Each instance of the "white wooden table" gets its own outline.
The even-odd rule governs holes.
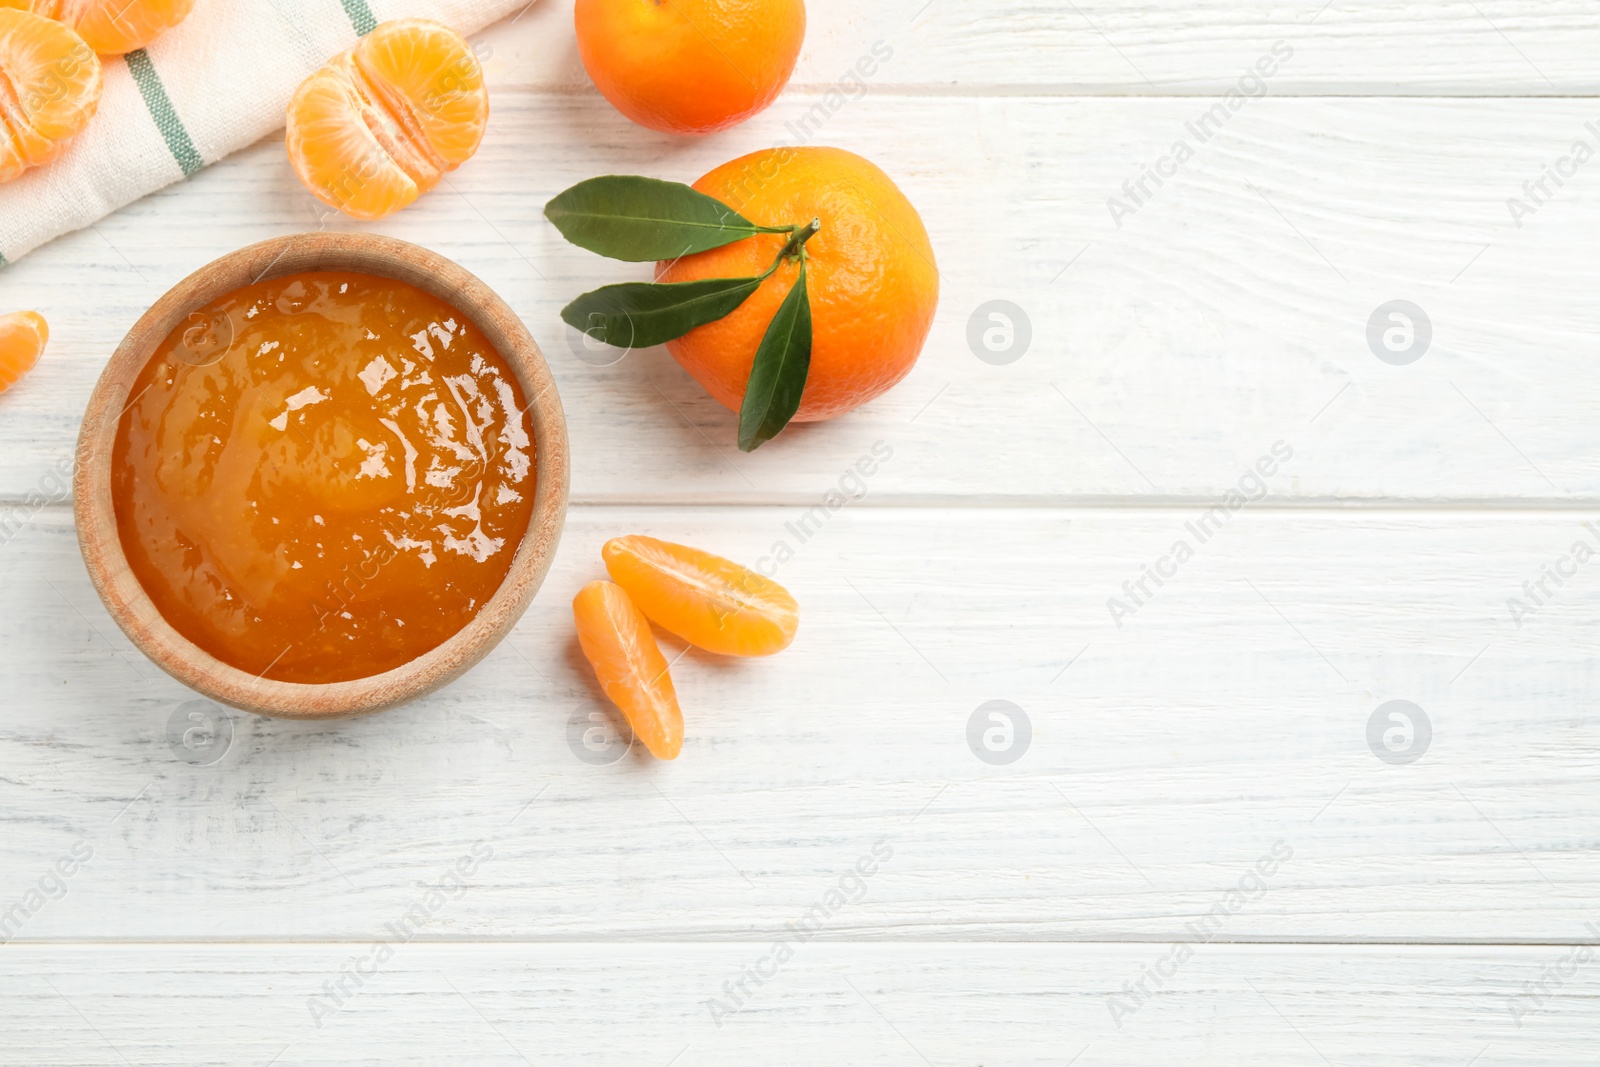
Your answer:
[[[572,427],[573,505],[552,577],[513,635],[470,675],[427,701],[368,719],[322,725],[238,717],[220,761],[187,763],[168,733],[194,696],[141,658],[109,620],[88,584],[53,470],[67,463],[87,396],[109,350],[154,297],[192,269],[245,243],[319,224],[274,138],[0,272],[0,304],[43,310],[54,332],[45,363],[0,402],[0,493],[15,531],[0,548],[0,910],[23,906],[0,948],[0,1062],[7,1064],[1240,1064],[1593,1064],[1600,1052],[1600,713],[1595,710],[1600,560],[1576,562],[1573,543],[1600,545],[1596,267],[1600,265],[1600,162],[1574,163],[1574,141],[1600,149],[1600,8],[1590,0],[1419,0],[1413,3],[1068,0],[810,0],[810,34],[793,85],[765,115],[706,141],[671,140],[631,126],[591,91],[577,61],[566,0],[543,0],[487,34],[494,118],[479,156],[416,206],[374,228],[447,253],[497,288],[545,344]],[[940,312],[921,363],[890,395],[840,421],[793,430],[752,456],[734,450],[735,421],[657,349],[599,368],[577,358],[555,312],[571,296],[634,270],[565,246],[539,212],[552,193],[601,172],[685,179],[784,136],[878,40],[893,58],[809,139],[861,151],[891,172],[928,222],[944,277]],[[772,661],[728,663],[690,652],[675,669],[688,736],[675,764],[582,747],[596,689],[573,645],[569,603],[610,535],[638,530],[754,561],[878,442],[893,455],[779,572],[804,607],[799,640]],[[1022,708],[1032,737],[1013,763],[984,762],[968,744],[969,719],[993,699]],[[1369,344],[1369,318],[1394,299],[1420,307],[1432,331],[1419,359]],[[994,299],[1020,308],[1030,345],[981,360],[967,340],[975,312]],[[1203,543],[1189,529],[1278,446],[1266,498],[1227,512]],[[1281,40],[1263,96],[1224,97]],[[1393,699],[1416,706],[1406,723],[1373,713]]]

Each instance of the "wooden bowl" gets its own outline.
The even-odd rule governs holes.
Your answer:
[[[537,344],[510,308],[479,279],[441,255],[396,239],[364,233],[317,232],[278,238],[240,249],[201,268],[168,291],[137,322],[112,355],[90,398],[79,438],[74,479],[75,519],[81,550],[91,578],[112,617],[140,650],[177,680],[222,703],[261,715],[313,719],[361,715],[393,707],[439,688],[469,669],[512,629],[542,583],[554,555],[565,518],[569,485],[569,451],[564,415],[552,377]],[[529,524],[501,587],[466,626],[442,644],[398,668],[366,678],[322,684],[289,683],[253,676],[211,656],[179,633],[160,615],[127,563],[116,524],[112,494],[112,457],[121,415],[131,401],[130,388],[159,345],[192,312],[231,291],[266,278],[323,269],[357,271],[403,281],[445,300],[479,327],[512,369],[529,404],[535,447],[536,497]]]

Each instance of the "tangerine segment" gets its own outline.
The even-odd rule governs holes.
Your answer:
[[[192,9],[194,0],[0,0],[0,7],[23,9],[61,22],[73,28],[97,54],[118,55],[143,47],[182,21]]]
[[[481,141],[488,117],[488,99],[480,65],[466,41],[445,25],[427,20],[405,19],[382,23],[350,50],[337,56],[303,82],[292,99],[287,112],[287,144],[290,161],[304,184],[318,199],[358,219],[375,220],[406,206],[473,155]]]
[[[622,710],[633,731],[653,755],[661,759],[673,759],[681,752],[684,724],[667,663],[658,646],[645,615],[620,586],[599,580],[587,584],[574,599],[573,608],[580,645],[608,698]]]
[[[100,60],[78,34],[63,24],[27,11],[0,7],[0,182],[10,181],[29,168],[44,165],[56,156],[68,140],[82,130],[95,112],[103,88]]]
[[[33,311],[18,311],[0,316],[0,393],[13,385],[36,364],[48,339],[48,326],[44,317]]]
[[[798,624],[798,604],[783,586],[734,562],[702,550],[634,534],[609,540],[601,550],[608,572],[650,620],[698,647],[724,655],[763,656],[778,652],[792,643]]]

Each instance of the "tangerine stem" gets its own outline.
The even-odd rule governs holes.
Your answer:
[[[814,217],[811,222],[793,232],[789,241],[780,253],[780,258],[799,255],[805,243],[819,231],[821,226],[820,218]]]

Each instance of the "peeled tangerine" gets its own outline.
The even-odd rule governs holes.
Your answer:
[[[377,220],[409,204],[475,153],[487,123],[488,101],[480,65],[466,41],[448,27],[428,20],[406,19],[382,23],[352,49],[339,55],[300,85],[287,112],[287,144],[290,161],[306,187],[322,201],[357,219]]]
[[[777,583],[738,564],[705,551],[634,534],[609,540],[601,550],[608,572],[650,620],[688,642],[711,652],[741,656],[764,656],[778,652],[792,643],[798,624],[798,605],[789,592]]]
[[[645,615],[622,588],[609,582],[595,581],[585,586],[574,599],[573,606],[580,645],[608,698],[623,711],[633,731],[653,755],[661,759],[673,759],[682,751],[683,720],[667,663],[658,646]]]
[[[48,327],[44,317],[33,311],[19,311],[0,316],[0,393],[14,384],[35,365],[48,339]]]
[[[74,29],[97,54],[118,55],[143,47],[184,19],[192,8],[194,0],[0,0],[0,8],[18,8],[58,21]]]
[[[30,12],[0,6],[0,182],[10,181],[28,169],[48,163],[86,125],[96,110],[103,88],[99,58],[78,34],[63,24]]]

